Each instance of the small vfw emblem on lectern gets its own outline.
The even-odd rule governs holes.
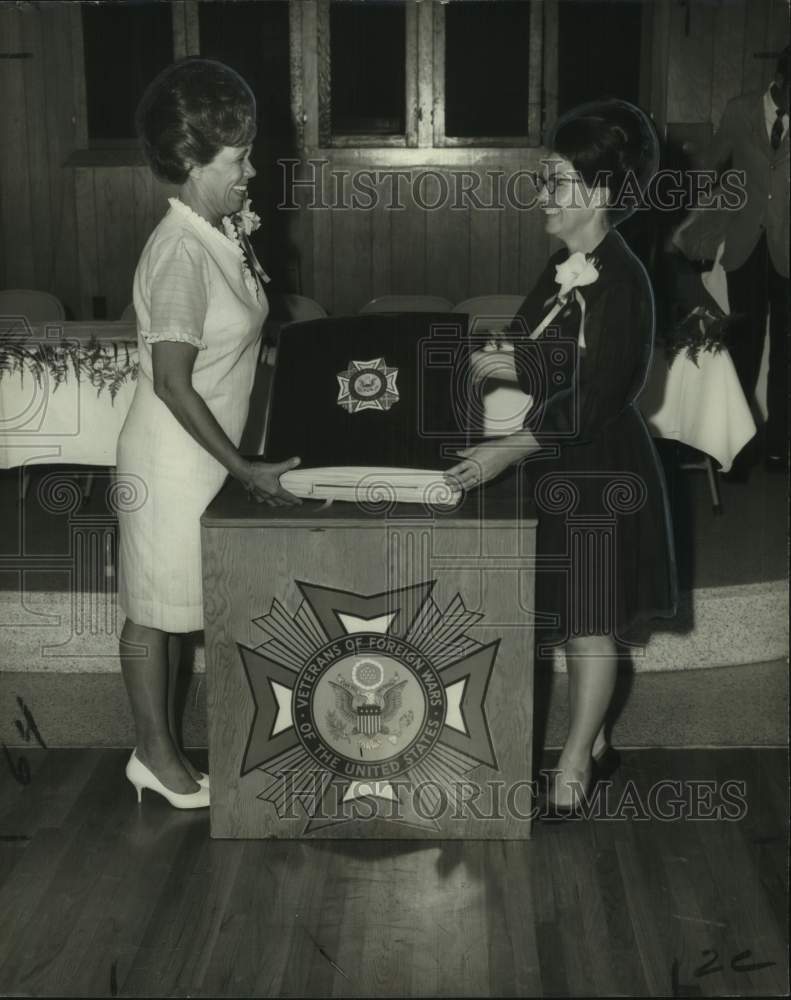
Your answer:
[[[303,600],[293,616],[276,600],[268,614],[254,620],[267,637],[260,647],[238,646],[256,707],[240,775],[263,772],[271,779],[258,797],[272,804],[282,820],[306,817],[305,834],[342,821],[377,819],[439,829],[440,808],[453,809],[467,773],[483,765],[498,770],[485,710],[486,696],[500,641],[481,645],[465,632],[483,616],[467,610],[458,594],[443,612],[431,598],[433,581],[368,597],[296,581]]]
[[[351,414],[367,409],[386,411],[400,399],[396,383],[398,368],[387,366],[384,358],[377,358],[367,361],[351,361],[348,368],[337,374],[339,389],[337,402]]]

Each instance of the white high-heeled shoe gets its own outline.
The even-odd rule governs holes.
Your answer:
[[[210,779],[208,774],[200,771],[200,778],[195,779],[200,787],[208,789],[210,788]]]
[[[180,809],[192,809],[208,807],[210,803],[208,787],[199,786],[198,790],[192,793],[176,793],[167,788],[138,758],[134,749],[126,766],[126,776],[136,789],[139,804],[142,799],[142,790],[146,788],[156,792],[162,796],[173,806]]]

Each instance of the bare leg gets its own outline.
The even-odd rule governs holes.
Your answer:
[[[591,756],[593,747],[603,741],[603,724],[615,685],[617,670],[617,647],[611,636],[583,636],[569,641],[566,646],[566,660],[568,673],[570,714],[568,736],[558,763],[559,774],[553,787],[553,798],[560,806],[571,802],[576,783],[584,788],[589,781],[591,770]]]
[[[168,727],[172,742],[184,768],[195,781],[199,779],[201,772],[191,764],[179,743],[175,718],[175,700],[182,647],[182,639],[180,635],[170,634],[168,644],[168,660],[169,666],[167,706],[168,716]]]
[[[168,633],[136,624],[127,619],[122,632],[120,648],[122,671],[135,723],[138,757],[171,791],[188,794],[197,791],[198,787],[184,768],[172,740],[168,726],[168,685],[169,673],[168,650]]]
[[[592,756],[599,756],[608,745],[605,733],[605,724],[603,722],[595,738],[592,748]],[[568,700],[569,720],[575,717],[576,713],[577,697],[577,685],[571,682],[571,678],[569,674],[568,679]],[[566,657],[568,662],[569,654],[567,650]]]

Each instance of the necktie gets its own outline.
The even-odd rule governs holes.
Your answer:
[[[783,110],[778,108],[776,112],[776,119],[773,125],[770,136],[771,147],[776,151],[779,147],[781,142],[783,130]]]

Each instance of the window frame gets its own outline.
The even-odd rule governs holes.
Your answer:
[[[405,20],[405,132],[393,135],[337,132],[332,129],[331,114],[331,71],[330,0],[318,0],[316,31],[319,142],[322,148],[413,148],[418,146],[418,126],[419,110],[417,96],[418,36],[417,5],[411,0],[404,0]]]
[[[199,0],[182,0],[171,5],[173,29],[173,61],[192,55],[200,55],[200,36],[198,6]]]
[[[100,160],[106,159],[109,163],[124,162],[124,154],[136,161],[133,165],[144,162],[137,140],[134,135],[114,138],[97,138],[90,135],[87,114],[87,76],[85,65],[84,39],[80,28],[82,43],[76,52],[82,72],[85,110],[85,149],[91,153],[96,153]],[[171,17],[174,61],[189,55],[200,55],[198,8],[199,0],[181,0],[170,5]],[[77,6],[77,12],[81,15],[81,9]]]
[[[449,157],[474,159],[489,152],[541,147],[546,130],[556,123],[558,112],[558,7],[561,0],[532,0],[531,37],[529,52],[530,92],[540,96],[530,103],[527,136],[458,137],[445,135],[445,6],[463,0],[406,0],[407,19],[406,72],[406,132],[404,136],[371,136],[332,134],[330,117],[329,28],[329,0],[290,0],[291,22],[291,87],[292,111],[299,149],[332,154],[343,150],[354,161],[355,151],[378,148],[399,160],[407,155],[406,150],[433,149],[442,161]],[[649,108],[658,88],[653,67],[652,36],[659,11],[647,0],[643,0],[641,51],[640,104]]]
[[[482,147],[487,148],[540,146],[543,129],[545,84],[543,66],[544,59],[545,5],[541,0],[530,0],[530,31],[528,55],[528,93],[539,95],[528,101],[528,130],[526,135],[476,136],[454,136],[446,134],[445,99],[446,62],[446,12],[451,3],[443,3],[433,7],[433,72],[434,80],[433,143],[434,147]],[[556,3],[550,4],[555,10],[556,21]]]
[[[455,137],[444,135],[445,6],[450,0],[406,0],[405,93],[406,130],[403,135],[391,136],[332,133],[330,103],[331,88],[329,0],[290,0],[291,24],[291,94],[292,112],[299,148],[324,151],[367,149],[467,149],[471,150],[539,147],[547,121],[554,120],[557,104],[557,52],[544,55],[547,39],[557,40],[557,0],[531,0],[530,91],[539,95],[530,105],[528,136]]]
[[[405,134],[396,136],[332,134],[329,110],[329,0],[289,0],[291,111],[299,148],[316,150],[369,149],[404,149],[469,150],[472,157],[484,149],[499,150],[540,146],[543,133],[556,121],[558,103],[558,0],[532,0],[536,31],[531,22],[530,73],[530,93],[542,93],[543,100],[531,104],[527,136],[460,137],[446,136],[444,92],[445,23],[444,10],[449,0],[406,0]],[[180,0],[171,4],[174,60],[200,53],[198,0]],[[641,104],[650,108],[652,92],[661,98],[662,80],[655,77],[652,36],[659,11],[644,0],[643,25],[641,44]],[[83,155],[122,157],[125,151],[135,163],[139,159],[136,139],[97,140],[90,137],[85,120]],[[79,65],[84,66],[80,32],[75,41],[75,55]]]

